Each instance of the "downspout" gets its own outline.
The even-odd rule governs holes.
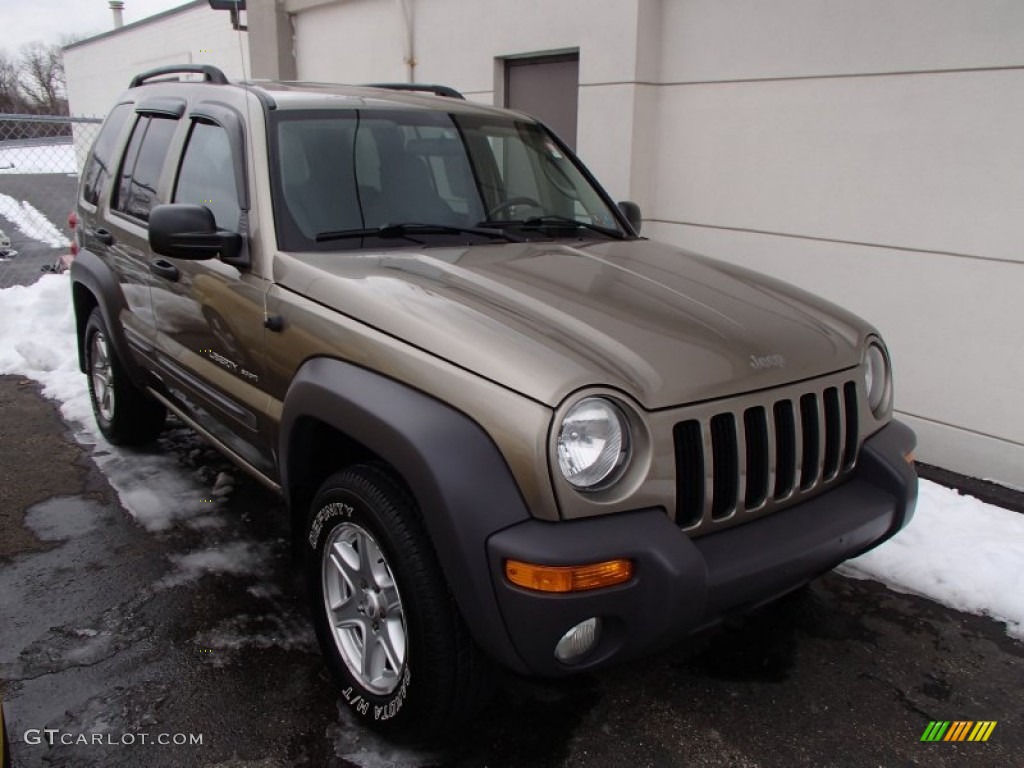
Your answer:
[[[409,4],[410,0],[397,0],[404,27],[405,35],[405,42],[404,61],[406,68],[407,83],[415,83],[415,69],[416,63],[414,47],[414,35],[413,18],[411,8]]]

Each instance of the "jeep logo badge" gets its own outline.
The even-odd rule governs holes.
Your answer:
[[[780,354],[774,354],[765,356],[749,355],[749,363],[751,367],[756,370],[761,370],[771,368],[783,368],[786,364],[785,358]]]

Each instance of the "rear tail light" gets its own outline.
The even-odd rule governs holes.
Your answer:
[[[78,224],[78,218],[77,214],[74,210],[69,213],[67,221],[69,229],[71,230],[72,235],[69,249],[71,257],[74,258],[80,250]]]

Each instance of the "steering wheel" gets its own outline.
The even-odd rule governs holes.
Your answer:
[[[492,219],[501,213],[517,205],[528,205],[543,210],[543,206],[539,202],[532,198],[524,196],[517,196],[506,199],[487,211],[487,219]]]

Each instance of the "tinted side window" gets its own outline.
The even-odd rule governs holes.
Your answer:
[[[237,230],[240,214],[234,170],[228,136],[224,129],[219,126],[196,121],[192,127],[183,158],[174,196],[174,202],[189,203],[204,205],[212,211],[219,228],[233,231]]]
[[[83,174],[82,195],[85,201],[93,205],[97,205],[102,190],[113,171],[115,145],[122,128],[131,113],[131,104],[118,104],[110,113],[98,135]]]
[[[113,203],[115,209],[140,220],[146,221],[155,202],[160,175],[176,125],[176,121],[154,117],[141,117],[135,127],[124,158],[117,197]]]

